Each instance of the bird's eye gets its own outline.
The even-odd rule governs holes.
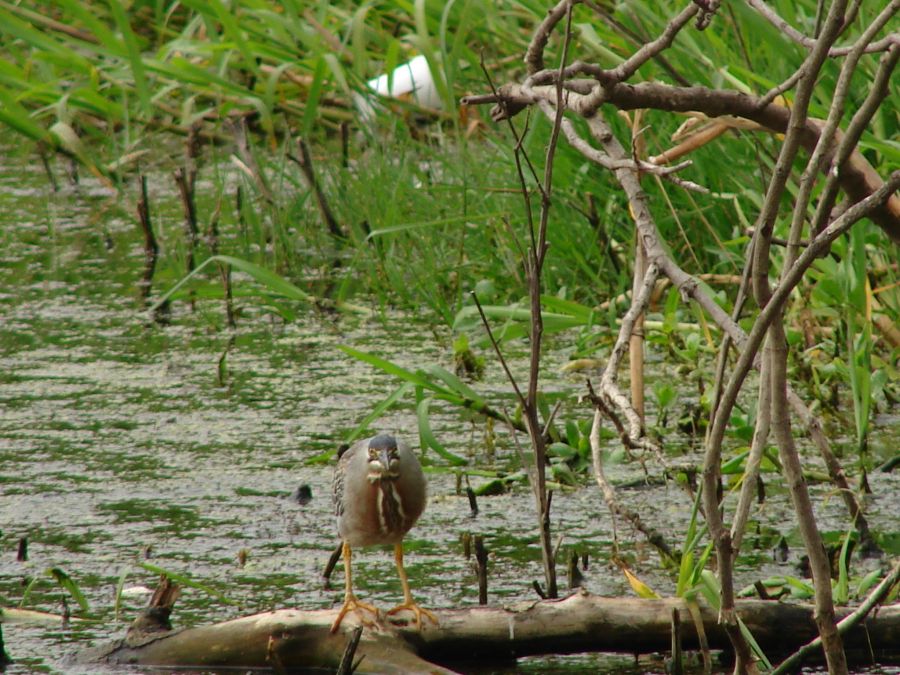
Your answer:
[[[378,458],[378,452],[376,449],[370,448],[369,447],[368,454],[370,460],[374,460]]]

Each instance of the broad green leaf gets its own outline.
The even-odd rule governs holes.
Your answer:
[[[353,357],[369,364],[387,373],[397,377],[416,386],[426,389],[430,389],[433,387],[432,383],[428,380],[419,372],[412,372],[388,360],[373,354],[369,353],[344,345],[338,345],[338,348]]]
[[[467,399],[479,405],[484,404],[484,401],[480,394],[467,385],[454,374],[437,365],[431,365],[424,369],[428,374],[441,380],[454,392],[458,394],[463,398]]]
[[[64,570],[58,567],[52,567],[47,570],[47,574],[54,578],[60,587],[68,592],[78,604],[83,613],[87,613],[90,611],[88,601],[78,585]]]

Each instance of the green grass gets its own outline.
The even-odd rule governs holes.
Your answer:
[[[377,3],[238,0],[193,0],[168,7],[159,3],[86,3],[67,0],[52,4],[0,2],[0,122],[45,154],[50,148],[64,153],[133,199],[136,170],[169,172],[183,163],[183,139],[194,125],[202,144],[197,159],[200,179],[212,184],[196,197],[201,236],[216,218],[220,241],[215,252],[200,242],[199,267],[187,286],[199,299],[223,296],[217,265],[202,263],[216,253],[236,268],[235,293],[243,302],[258,302],[288,320],[310,307],[397,308],[418,313],[425,321],[483,338],[469,293],[474,288],[506,340],[524,336],[527,316],[519,251],[527,230],[509,130],[488,120],[486,109],[457,114],[462,94],[489,91],[481,62],[496,85],[522,77],[521,55],[545,6],[528,0],[489,6],[469,0],[446,3],[392,0]],[[596,331],[614,328],[615,311],[597,310],[604,301],[627,290],[634,231],[626,202],[609,176],[562,143],[557,153],[549,255],[543,279],[548,330],[575,330],[578,355],[590,355],[597,347]],[[657,180],[644,180],[661,234],[688,271],[735,274],[742,264],[747,235],[777,153],[778,138],[742,130],[696,151],[685,177],[714,191],[710,196],[696,195]],[[650,61],[633,79],[725,87],[761,94],[785,78],[800,62],[804,54],[743,4],[720,11],[714,31],[683,30],[663,61]],[[620,62],[642,40],[657,34],[681,4],[632,1],[601,20],[581,6],[574,13],[572,54],[608,67]],[[426,56],[445,110],[435,117],[402,102],[385,106],[366,124],[351,99],[369,80],[418,54]],[[877,365],[893,361],[881,344],[851,339],[865,329],[866,313],[857,300],[834,350],[848,366],[839,374],[852,388],[858,444],[863,444],[870,415],[865,395]],[[179,215],[150,204],[165,252],[155,277],[156,299],[184,280],[186,255]],[[830,266],[859,286],[859,254],[840,259],[822,260],[803,291],[816,320],[828,322],[838,303]],[[894,90],[862,140],[869,160],[883,174],[900,164],[896,146],[898,92]],[[876,298],[889,317],[900,314],[900,294],[883,233],[865,224],[855,237],[881,271]],[[324,225],[295,162],[297,134],[311,145],[318,182],[345,236],[336,240]],[[683,117],[649,110],[643,135],[649,155],[665,149]],[[539,174],[550,125],[541,115],[514,120]],[[248,176],[233,164],[233,119],[248,121],[250,150],[261,174]],[[799,26],[815,17],[816,2],[775,2],[779,12]],[[851,103],[864,97],[878,58],[865,57],[851,93]],[[664,312],[668,326],[696,319],[691,310],[676,306]],[[830,100],[828,86],[821,86],[812,103],[812,115],[825,116]],[[631,136],[625,121],[611,112],[608,117],[622,140]],[[833,59],[822,72],[823,85],[834,83],[840,65]],[[336,129],[349,122],[349,146],[344,158]],[[562,41],[551,39],[546,62],[558,57]],[[813,360],[814,379],[832,377]]]

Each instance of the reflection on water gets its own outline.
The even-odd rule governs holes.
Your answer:
[[[259,318],[241,320],[227,359],[227,378],[220,384],[218,364],[230,336],[209,328],[211,322],[177,304],[171,327],[150,324],[136,302],[142,257],[131,221],[107,218],[98,226],[97,208],[109,195],[92,186],[50,195],[41,176],[22,175],[21,167],[0,169],[0,502],[0,604],[57,612],[78,609],[46,572],[51,567],[63,568],[84,591],[91,621],[66,628],[4,625],[7,649],[17,662],[7,672],[75,672],[63,659],[88,642],[118,636],[147,596],[129,593],[115,616],[116,587],[153,587],[157,578],[140,564],[146,562],[184,576],[208,589],[186,586],[173,615],[177,625],[206,622],[277,607],[321,608],[340,600],[340,583],[325,589],[320,574],[336,540],[330,497],[331,465],[306,461],[333,449],[397,383],[337,350],[340,343],[375,352],[409,367],[451,360],[427,328],[398,315],[376,322],[316,317],[285,326]],[[407,567],[417,596],[425,606],[475,605],[478,586],[460,543],[463,533],[484,534],[492,555],[489,580],[492,602],[533,597],[530,580],[542,578],[529,489],[479,500],[480,514],[473,520],[466,497],[457,494],[457,477],[439,467],[430,471],[431,505],[407,541]],[[628,594],[627,584],[610,565],[612,522],[597,492],[590,487],[554,495],[554,532],[592,559],[585,584],[596,594]],[[632,508],[652,514],[654,525],[679,542],[691,501],[677,486],[623,491]],[[360,552],[355,563],[357,589],[380,605],[394,605],[401,594],[390,555],[374,550]],[[482,427],[434,404],[432,425],[447,447],[460,454],[478,452]],[[628,658],[580,656],[522,660],[519,672],[632,671]],[[671,592],[671,580],[661,574],[654,555],[632,532],[620,529],[619,540],[644,580],[664,592]],[[377,425],[415,442],[415,409],[408,402]],[[546,389],[578,396],[581,384],[561,379],[547,382]],[[785,502],[767,504],[773,522],[787,522]],[[508,396],[500,371],[485,388],[495,396]],[[301,484],[309,487],[311,499],[302,506],[290,496]],[[15,561],[19,539],[28,538],[28,561]],[[823,509],[844,518],[836,499]],[[549,356],[550,363],[566,358],[563,351]],[[514,456],[507,446],[501,462]]]

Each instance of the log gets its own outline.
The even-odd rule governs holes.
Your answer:
[[[278,672],[300,668],[318,668],[337,669],[356,623],[354,615],[350,614],[345,618],[338,633],[332,634],[329,629],[337,614],[336,610],[301,611],[285,609],[262,613],[210,625],[162,633],[130,630],[126,637],[106,645],[85,650],[76,659],[78,663],[190,668],[271,668]],[[402,639],[402,634],[389,625],[366,628],[356,650],[356,660],[363,658],[357,673],[421,673],[452,674],[452,671],[428,662],[416,655],[409,641]]]
[[[681,638],[684,649],[698,648],[697,630],[683,599],[604,598],[580,590],[564,599],[527,602],[508,606],[437,610],[439,625],[424,622],[421,631],[412,626],[390,623],[367,627],[356,651],[360,673],[454,672],[436,663],[506,660],[528,655],[588,652],[646,653],[667,651],[670,647],[673,609],[679,610]],[[166,632],[130,631],[126,638],[84,651],[78,658],[79,662],[145,666],[273,668],[278,672],[293,668],[337,668],[356,623],[356,616],[349,614],[336,635],[329,632],[337,610],[304,611],[284,609],[257,614],[211,625]],[[764,651],[772,658],[789,653],[817,635],[812,605],[768,600],[738,600],[736,608]],[[889,660],[900,658],[900,603],[882,607],[844,636],[846,650]],[[710,649],[730,650],[730,644],[713,608],[700,604],[700,611]],[[837,609],[838,620],[850,613],[852,608]]]

